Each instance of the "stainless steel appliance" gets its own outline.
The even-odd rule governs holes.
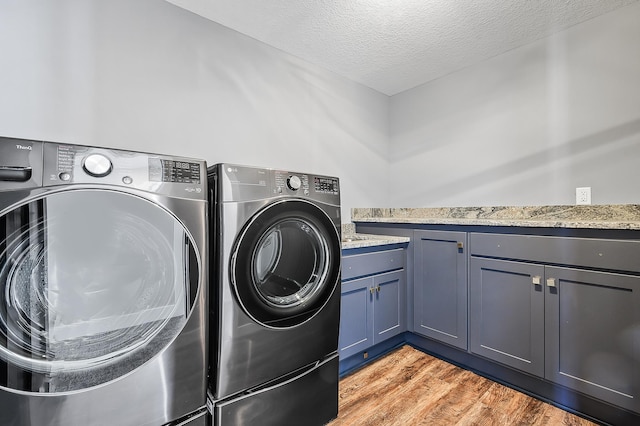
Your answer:
[[[207,232],[206,163],[199,160],[92,147],[7,138],[0,138],[0,424],[5,426],[142,425],[184,424],[205,426],[209,420],[206,406],[207,334]]]
[[[337,415],[338,360],[337,353],[340,304],[340,195],[338,178],[229,164],[219,164],[209,169],[212,213],[212,236],[214,251],[211,264],[212,278],[210,310],[211,340],[210,408],[216,425],[245,425],[324,424]]]

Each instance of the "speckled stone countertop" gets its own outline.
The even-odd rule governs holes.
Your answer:
[[[342,241],[341,245],[342,250],[360,248],[407,243],[411,240],[406,237],[402,237],[378,235],[355,233],[355,223],[342,224]]]
[[[351,210],[352,222],[365,223],[389,223],[467,225],[568,228],[640,230],[640,205],[634,204],[623,204],[621,205],[578,205],[532,206],[498,206],[476,207],[428,208],[357,208]]]

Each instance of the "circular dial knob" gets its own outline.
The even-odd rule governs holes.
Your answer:
[[[292,190],[297,190],[300,188],[302,183],[300,178],[295,175],[291,175],[287,180],[287,186]]]
[[[101,154],[91,154],[84,159],[83,166],[84,170],[90,175],[96,177],[103,177],[108,175],[112,170],[112,164],[110,160],[105,156]]]

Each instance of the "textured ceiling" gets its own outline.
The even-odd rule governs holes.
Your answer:
[[[388,95],[392,95],[539,39],[561,30],[639,0],[167,0],[172,3],[256,39]]]

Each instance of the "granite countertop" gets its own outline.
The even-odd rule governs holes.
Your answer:
[[[355,224],[351,223],[342,225],[342,240],[341,244],[342,250],[349,249],[382,246],[392,244],[398,244],[407,243],[411,240],[407,237],[403,237],[379,235],[356,233],[355,230]]]
[[[471,225],[529,227],[574,228],[597,229],[640,230],[640,205],[632,204],[622,205],[589,205],[521,206],[456,207],[448,208],[358,208],[352,209],[352,221],[359,223],[395,223],[418,224]]]

